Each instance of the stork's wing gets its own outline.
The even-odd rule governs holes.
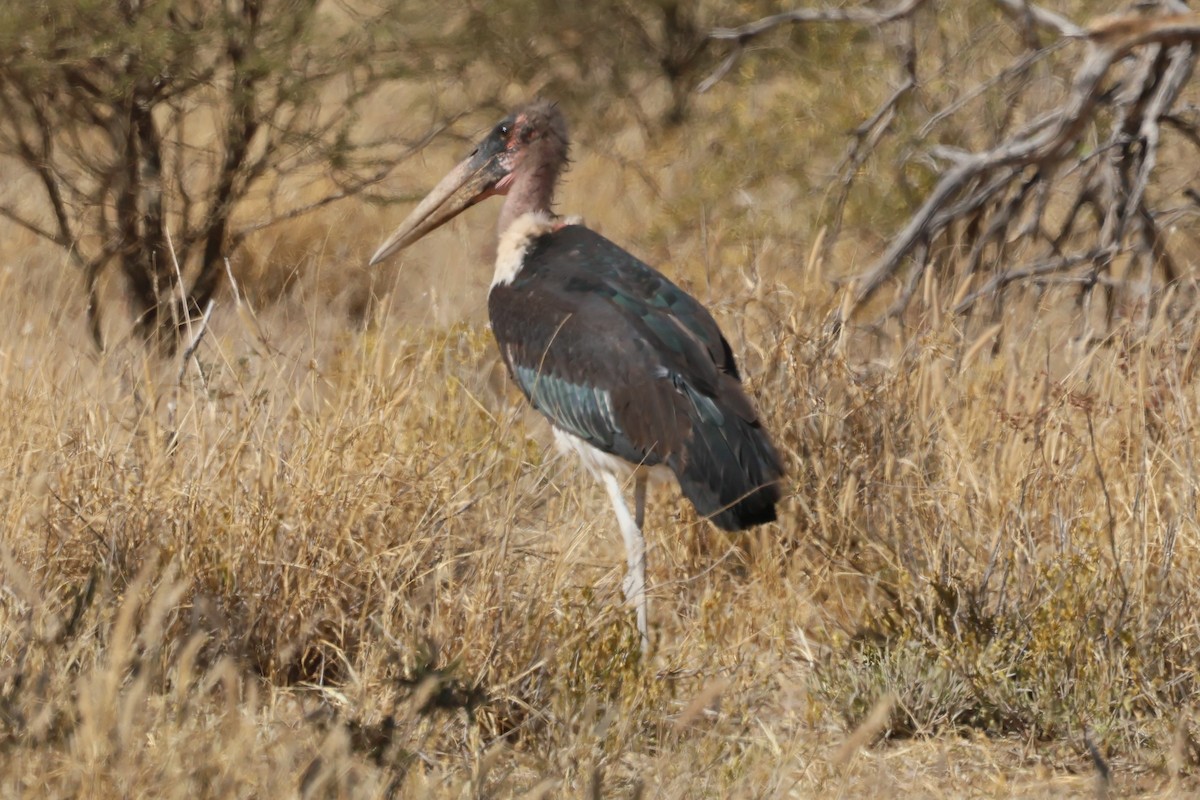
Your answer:
[[[565,289],[564,285],[519,280],[493,288],[488,301],[493,331],[510,373],[532,404],[555,425],[603,451],[637,464],[656,465],[677,449],[687,430],[687,418],[679,413],[677,395],[669,374],[625,311],[605,297]]]
[[[709,357],[689,366],[698,371],[707,371],[708,363],[740,380],[732,350],[712,316],[704,306],[662,274],[609,240],[582,225],[569,225],[536,240],[528,251],[524,268],[533,270],[525,277],[534,279],[543,271],[553,271],[563,282],[564,291],[604,296],[648,328],[648,332],[660,341],[664,352],[687,358],[704,355],[682,339],[689,339],[702,346]]]
[[[699,511],[726,528],[738,528],[772,519],[782,468],[750,402],[739,385],[731,349],[710,314],[698,302],[662,275],[604,238],[580,226],[568,226],[532,241],[512,283],[494,285],[488,300],[493,331],[512,376],[535,407],[558,426],[602,450],[637,464],[668,464]]]

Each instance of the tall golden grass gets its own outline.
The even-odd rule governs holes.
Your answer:
[[[78,286],[58,255],[14,234],[0,277],[0,370],[4,534],[0,554],[0,795],[36,797],[494,797],[1058,796],[1095,794],[1101,762],[1108,791],[1184,797],[1196,790],[1194,736],[1200,613],[1195,369],[1200,332],[1195,310],[1127,317],[1097,341],[1062,293],[1013,302],[1001,323],[924,313],[886,340],[864,331],[833,338],[824,322],[842,300],[827,275],[854,271],[853,246],[844,264],[813,263],[817,198],[750,193],[737,223],[707,216],[688,182],[721,182],[704,136],[646,143],[634,134],[613,146],[653,167],[658,195],[598,147],[581,146],[560,203],[677,277],[710,306],[729,335],[790,470],[779,524],[731,537],[698,520],[673,489],[653,495],[648,515],[653,652],[642,658],[631,614],[620,601],[621,547],[603,492],[551,447],[543,424],[506,382],[483,318],[491,213],[478,209],[376,275],[358,266],[396,218],[344,206],[288,228],[298,276],[280,301],[266,305],[249,285],[224,298],[193,361],[162,364],[126,341],[98,357],[84,335]],[[718,131],[722,98],[697,113]],[[930,277],[929,298],[953,294]]]

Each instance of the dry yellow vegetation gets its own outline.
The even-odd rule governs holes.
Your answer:
[[[507,383],[483,320],[493,210],[476,209],[374,276],[360,265],[400,214],[342,205],[257,241],[256,266],[296,272],[290,291],[270,305],[252,284],[224,297],[193,361],[164,363],[125,340],[98,357],[85,335],[78,282],[59,255],[10,230],[0,271],[0,495],[0,795],[7,797],[933,797],[1192,796],[1200,618],[1196,373],[1200,330],[1195,309],[1145,320],[1133,310],[1096,340],[1062,292],[1011,303],[1001,324],[917,312],[885,339],[860,329],[832,339],[825,322],[844,298],[828,276],[853,272],[877,242],[865,233],[837,250],[841,264],[813,264],[815,201],[785,179],[745,192],[737,221],[711,217],[696,199],[718,165],[770,157],[771,136],[722,151],[692,129],[649,144],[636,133],[590,147],[584,138],[560,204],[677,278],[715,311],[790,468],[780,523],[731,537],[696,519],[673,489],[653,493],[648,514],[653,652],[644,658],[619,590],[624,558],[603,491],[551,447],[544,425]],[[764,112],[753,107],[725,117],[729,95],[706,98],[696,114],[727,131]],[[775,113],[798,102],[765,85],[757,99]],[[435,180],[453,147],[412,168]],[[640,162],[655,188],[612,156]],[[930,275],[926,295],[948,295]]]

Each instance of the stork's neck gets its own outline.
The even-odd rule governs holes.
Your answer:
[[[538,212],[553,217],[552,204],[561,163],[556,153],[545,152],[551,148],[536,148],[527,152],[514,174],[513,183],[507,194],[499,217],[498,232],[501,238],[516,220],[531,212]]]

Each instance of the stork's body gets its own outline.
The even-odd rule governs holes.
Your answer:
[[[555,184],[567,155],[566,126],[556,106],[535,102],[499,124],[473,153],[440,183],[371,259],[374,264],[489,195],[504,194],[497,262],[488,303],[493,332],[509,372],[534,407],[550,420],[560,446],[577,453],[604,485],[613,504],[626,548],[628,571],[622,588],[635,609],[644,647],[648,641],[643,522],[647,478],[672,474],[697,511],[728,531],[773,521],[783,468],[742,387],[730,347],[706,309],[667,278],[594,231],[550,212]],[[634,514],[625,503],[623,488],[633,482]]]

